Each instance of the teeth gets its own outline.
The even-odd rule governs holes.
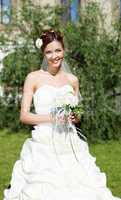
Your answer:
[[[54,63],[57,63],[59,61],[54,61]]]
[[[56,64],[61,60],[59,59],[57,60],[56,60],[51,61],[55,64]]]

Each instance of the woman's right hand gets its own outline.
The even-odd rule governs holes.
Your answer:
[[[64,116],[62,115],[58,115],[57,117],[57,121],[60,123],[64,124],[65,122],[66,121]]]

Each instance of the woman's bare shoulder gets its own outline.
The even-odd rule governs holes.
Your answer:
[[[35,82],[33,83],[37,82],[38,79],[41,80],[41,78],[43,75],[41,71],[39,70],[35,70],[37,71],[33,71],[29,73],[28,73],[25,79],[25,81],[30,82]]]
[[[37,77],[42,75],[42,74],[41,70],[35,70],[37,71],[33,71],[27,74],[26,78],[31,79],[37,78]]]
[[[72,85],[78,84],[79,82],[78,77],[71,73],[67,73],[66,76],[67,74],[68,79]]]
[[[37,86],[39,81],[40,83],[41,81],[42,72],[39,70],[35,70],[37,71],[33,71],[29,73],[28,74],[25,79],[24,87],[27,88],[25,87],[29,88],[27,87],[35,89]]]

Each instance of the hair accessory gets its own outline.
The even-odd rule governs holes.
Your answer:
[[[38,38],[35,43],[37,48],[40,49],[42,47],[43,43],[42,39]]]

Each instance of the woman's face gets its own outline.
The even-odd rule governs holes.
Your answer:
[[[64,50],[60,42],[55,40],[53,42],[49,43],[46,47],[44,51],[44,54],[47,60],[49,68],[50,67],[55,68],[59,68],[61,65],[64,55]]]

